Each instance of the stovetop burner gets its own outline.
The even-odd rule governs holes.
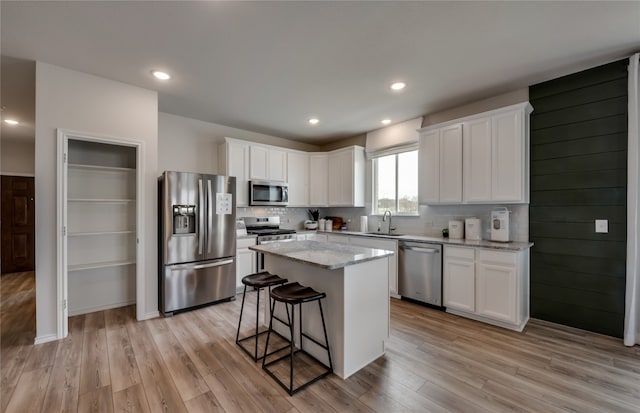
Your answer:
[[[282,229],[279,227],[280,223],[280,217],[276,216],[274,217],[244,217],[243,219],[245,223],[247,233],[257,235],[260,237],[293,234],[297,232],[292,229]]]

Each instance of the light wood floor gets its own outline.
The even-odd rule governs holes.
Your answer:
[[[234,344],[239,300],[184,313],[172,318],[135,322],[133,306],[73,317],[69,320],[70,334],[66,339],[34,346],[34,314],[33,273],[20,273],[1,276],[2,303],[1,409],[7,412],[278,412],[502,412],[640,412],[640,347],[625,348],[620,340],[539,321],[530,322],[524,333],[517,333],[392,299],[391,314],[392,333],[385,355],[345,381],[331,375],[291,398]]]

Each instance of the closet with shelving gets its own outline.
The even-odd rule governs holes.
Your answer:
[[[75,139],[68,139],[66,156],[66,233],[68,312],[69,316],[134,304],[136,297],[136,246],[137,242],[136,227],[137,178],[136,147]]]

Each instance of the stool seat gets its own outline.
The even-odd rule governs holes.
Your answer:
[[[290,304],[297,304],[321,299],[326,297],[325,293],[316,291],[310,287],[304,286],[297,282],[293,282],[273,289],[270,294],[273,299]]]
[[[287,283],[287,279],[272,274],[267,271],[257,273],[248,275],[242,278],[242,283],[245,285],[256,288],[263,288]]]

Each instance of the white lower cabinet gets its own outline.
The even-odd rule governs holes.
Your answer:
[[[443,303],[445,307],[471,312],[475,311],[475,277],[474,260],[475,252],[474,248],[463,248],[444,246],[444,252],[443,287],[444,292]]]
[[[522,331],[529,318],[529,251],[500,251],[489,249],[449,246],[445,245],[443,278],[444,290],[444,304],[448,311],[453,313],[518,331]]]
[[[255,273],[257,270],[257,261],[256,252],[249,249],[248,247],[251,246],[256,245],[256,240],[255,236],[250,238],[241,238],[237,239],[236,262],[236,291],[240,292],[243,289],[242,278],[247,275]]]

